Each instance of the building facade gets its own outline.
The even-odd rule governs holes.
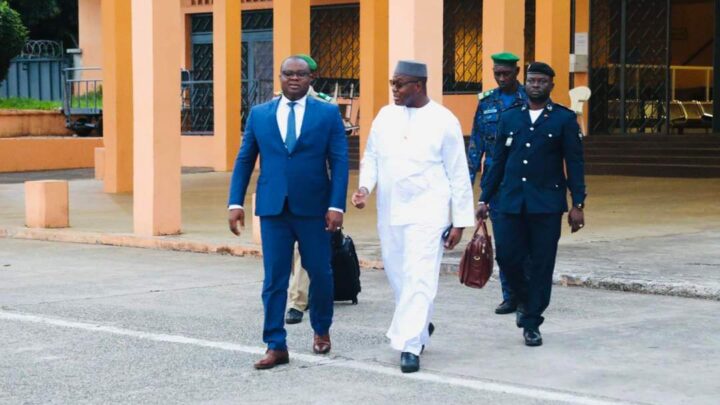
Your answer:
[[[349,123],[359,127],[351,136],[355,161],[361,153],[373,116],[390,98],[387,81],[397,59],[420,59],[430,65],[429,96],[450,108],[460,119],[464,132],[469,135],[478,92],[495,87],[489,55],[506,50],[521,56],[521,64],[540,59],[552,65],[557,73],[554,100],[569,105],[569,88],[588,85],[593,94],[581,117],[590,135],[703,131],[712,126],[714,71],[717,2],[713,0],[159,0],[79,0],[80,38],[84,66],[102,66],[105,125],[105,187],[108,192],[131,191],[147,178],[133,173],[143,167],[156,175],[179,166],[208,166],[221,171],[230,170],[240,141],[243,122],[251,106],[268,100],[279,88],[277,73],[280,60],[294,53],[309,53],[318,61],[319,71],[314,87],[339,99]],[[151,150],[136,150],[146,137]]]

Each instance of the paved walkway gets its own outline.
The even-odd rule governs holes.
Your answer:
[[[262,350],[261,264],[259,259],[113,247],[3,239],[0,248],[0,403],[108,403],[311,404],[315,403],[424,404],[716,404],[720,393],[720,325],[717,321],[717,301],[556,287],[543,329],[544,345],[538,348],[525,347],[513,317],[492,314],[499,292],[496,282],[479,291],[461,286],[453,275],[442,275],[433,318],[437,329],[421,360],[422,372],[404,376],[398,371],[398,353],[390,349],[384,334],[391,319],[393,300],[385,275],[380,271],[367,271],[362,274],[363,289],[357,306],[336,304],[332,333],[333,349],[329,356],[312,355],[309,321],[288,327],[291,364],[263,372],[251,369]]]
[[[682,179],[609,176],[588,176],[588,193],[585,230],[572,235],[564,228],[556,274],[558,282],[573,285],[715,299],[720,301],[720,258],[716,246],[720,246],[720,179]],[[103,193],[101,182],[94,180],[71,180],[70,185],[70,214],[71,228],[60,230],[27,230],[24,226],[23,184],[0,184],[0,236],[31,239],[55,240],[237,254],[260,254],[260,247],[252,242],[252,225],[248,222],[244,233],[238,239],[228,232],[226,218],[226,202],[229,173],[196,173],[183,175],[183,235],[154,238],[140,238],[132,236],[132,196],[125,194],[115,195]],[[345,219],[345,229],[356,241],[361,258],[366,267],[380,267],[379,242],[377,238],[375,208],[373,199],[365,211],[350,207]],[[446,255],[445,270],[456,269],[459,251]],[[357,182],[357,172],[351,173],[351,190]]]

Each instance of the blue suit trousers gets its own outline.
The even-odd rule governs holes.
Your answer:
[[[330,234],[325,229],[326,224],[324,217],[300,216],[291,213],[286,204],[283,212],[275,216],[260,216],[264,270],[265,275],[262,292],[262,299],[264,307],[264,317],[263,340],[269,349],[278,350],[287,350],[286,338],[287,334],[283,324],[287,299],[287,292],[292,263],[294,245],[297,240],[303,266],[306,270],[310,279],[309,296],[309,308],[311,325],[316,334],[323,335],[328,333],[332,322],[333,312],[333,277],[330,264],[331,258]]]

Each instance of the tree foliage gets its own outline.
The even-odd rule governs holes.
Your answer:
[[[27,39],[27,30],[23,24],[20,15],[16,11],[11,8],[5,0],[0,0],[0,81],[5,79],[11,59],[20,53]]]
[[[77,47],[78,17],[78,0],[7,0],[12,8],[16,10],[20,13],[22,20],[29,30],[30,39],[58,40],[63,42],[66,48],[71,47]]]

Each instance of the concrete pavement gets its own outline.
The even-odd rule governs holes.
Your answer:
[[[588,176],[587,227],[572,235],[564,228],[555,280],[559,283],[610,289],[674,295],[720,300],[720,258],[716,246],[720,245],[720,179],[702,179],[646,178],[613,176]],[[260,247],[251,241],[252,225],[248,224],[240,238],[233,237],[227,230],[225,206],[230,173],[200,173],[183,175],[183,235],[140,239],[132,235],[132,196],[127,194],[107,194],[102,191],[102,183],[95,180],[74,180],[70,182],[70,228],[57,230],[27,230],[24,226],[24,196],[22,178],[39,179],[40,173],[0,175],[0,238],[37,239],[203,252],[226,253],[237,255],[259,255]],[[355,239],[361,260],[366,267],[381,267],[380,253],[375,224],[376,220],[374,198],[365,210],[350,208],[345,218],[345,230]],[[457,253],[447,255],[444,268],[455,272],[459,258]],[[351,190],[357,182],[357,172],[351,174]],[[61,178],[63,173],[48,173],[48,177]],[[3,184],[3,179],[17,184]],[[78,176],[72,170],[67,176]]]
[[[557,287],[543,327],[545,345],[539,348],[526,348],[511,316],[498,316],[491,313],[499,295],[497,283],[491,282],[483,291],[461,287],[454,275],[443,274],[434,315],[437,331],[421,362],[424,372],[403,376],[397,369],[398,354],[390,349],[383,335],[393,313],[391,293],[382,271],[363,271],[359,306],[337,304],[331,357],[312,355],[309,322],[288,326],[291,364],[265,372],[253,371],[252,364],[262,350],[260,284],[262,279],[261,262],[255,258],[8,239],[0,241],[0,397],[0,403],[380,403],[466,403],[529,404],[564,403],[605,404],[614,403],[715,404],[720,393],[720,327],[717,301]]]

